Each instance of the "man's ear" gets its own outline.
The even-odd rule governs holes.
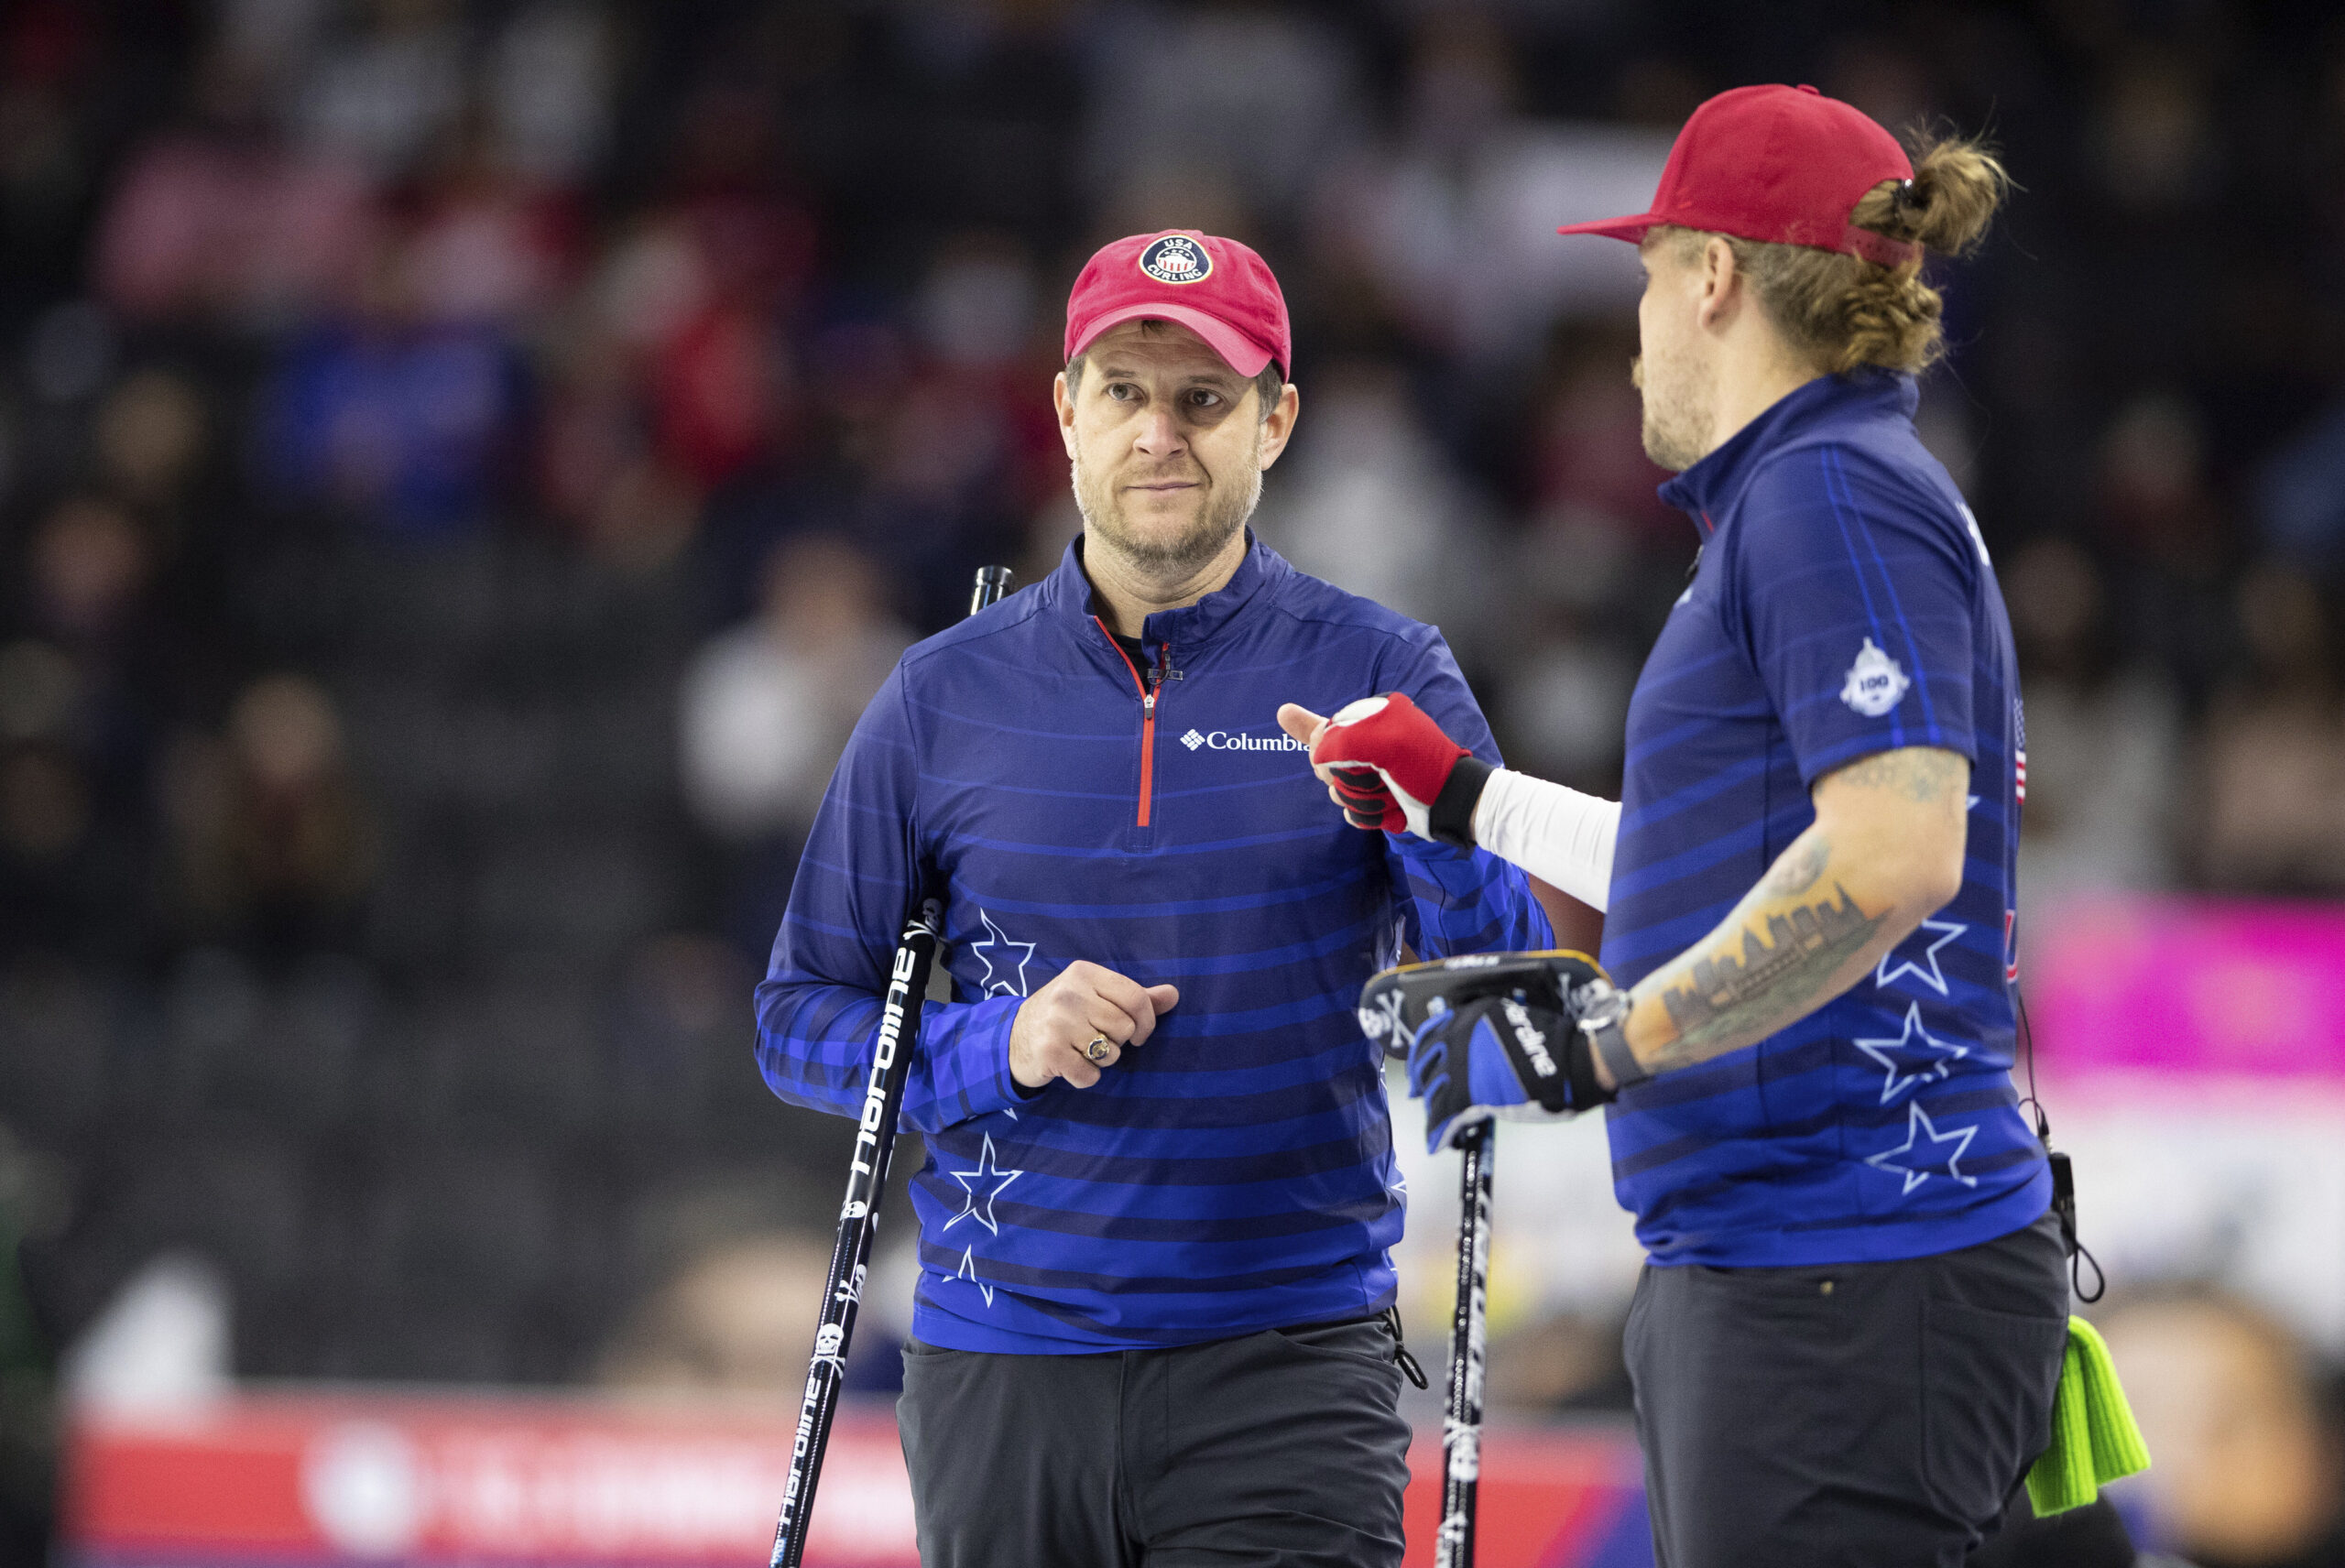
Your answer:
[[[1275,463],[1291,439],[1299,409],[1299,393],[1292,383],[1283,385],[1277,402],[1262,421],[1263,434],[1258,466],[1265,472]]]
[[[1063,445],[1069,458],[1073,460],[1076,454],[1074,428],[1075,414],[1074,397],[1065,373],[1062,371],[1053,379],[1053,397]]]
[[[1740,292],[1740,275],[1733,248],[1722,238],[1711,235],[1703,245],[1697,311],[1697,322],[1706,329],[1720,328],[1737,303]]]

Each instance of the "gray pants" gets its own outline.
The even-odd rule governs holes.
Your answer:
[[[1402,1510],[1410,1430],[1396,1411],[1399,1378],[1390,1331],[1375,1321],[1275,1331],[1182,1348],[1064,1356],[987,1355],[908,1344],[899,1421],[913,1491],[922,1563],[934,1568],[1398,1568],[1403,1551]]]
[[[1626,1334],[1658,1568],[1956,1568],[1992,1531],[2030,1463],[2044,1450],[2066,1342],[2069,1291],[2056,1224],[2049,1215],[2034,1225],[1980,1246],[1915,1260],[1807,1269],[1647,1268],[1639,1283]]]

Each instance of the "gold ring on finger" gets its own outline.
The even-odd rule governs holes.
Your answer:
[[[1095,1064],[1104,1062],[1116,1047],[1105,1035],[1096,1035],[1084,1049],[1084,1055]]]

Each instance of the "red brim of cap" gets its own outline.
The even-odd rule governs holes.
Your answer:
[[[1560,234],[1600,234],[1639,244],[1648,231],[1666,221],[1657,214],[1646,213],[1592,221],[1560,226],[1556,232]]]
[[[1272,351],[1211,314],[1192,307],[1161,301],[1151,301],[1121,307],[1091,322],[1082,339],[1075,344],[1070,358],[1081,354],[1108,329],[1129,321],[1146,320],[1170,321],[1187,327],[1205,342],[1238,374],[1250,378],[1260,374],[1274,356]]]

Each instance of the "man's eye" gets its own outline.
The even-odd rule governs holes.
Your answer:
[[[1107,393],[1112,398],[1120,402],[1127,402],[1138,397],[1140,394],[1136,387],[1129,383],[1113,383],[1107,387]]]
[[[1208,408],[1218,406],[1222,400],[1220,394],[1212,390],[1199,388],[1191,393],[1192,405],[1200,408]]]

